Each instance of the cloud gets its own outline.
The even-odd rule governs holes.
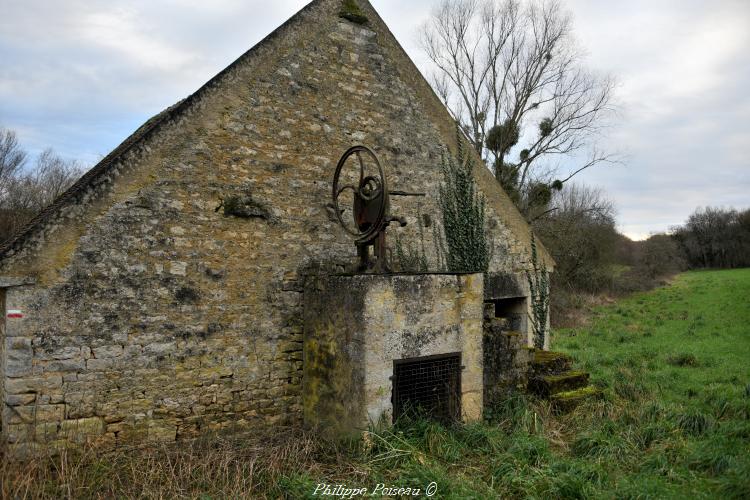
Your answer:
[[[608,149],[627,153],[625,165],[587,170],[578,180],[603,187],[618,206],[620,227],[631,236],[643,236],[682,222],[696,206],[715,205],[746,207],[750,181],[750,162],[746,151],[750,146],[750,99],[746,98],[750,82],[750,3],[745,0],[677,0],[614,2],[595,0],[568,0],[566,4],[574,14],[577,39],[588,54],[587,63],[594,70],[615,75],[619,81],[620,118],[603,142]],[[17,130],[24,145],[35,153],[50,146],[67,156],[92,163],[108,152],[149,117],[191,93],[306,4],[305,0],[250,1],[244,0],[214,0],[205,3],[192,0],[4,0],[0,24],[0,124]],[[416,28],[428,18],[434,0],[371,0],[409,55],[424,72],[428,64],[416,41]]]
[[[215,0],[208,2],[169,0],[157,2],[116,0],[105,2],[77,0],[54,1],[36,0],[4,2],[0,28],[0,124],[15,129],[25,147],[36,153],[50,145],[64,155],[93,163],[113,148],[148,118],[193,92],[304,5],[305,1],[249,2],[238,0]]]
[[[750,59],[745,49],[750,41],[750,3],[735,1],[713,2],[683,1],[610,3],[577,0],[572,2],[582,43],[589,47],[589,64],[618,75],[621,83],[618,91],[623,118],[607,141],[609,148],[627,151],[628,161],[625,167],[587,171],[580,179],[602,186],[618,205],[621,228],[632,237],[642,237],[680,223],[698,206],[715,205],[747,207],[750,164],[744,151],[750,144],[750,108],[745,94],[750,86]]]

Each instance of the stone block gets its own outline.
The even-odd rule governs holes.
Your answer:
[[[102,435],[105,431],[105,427],[103,419],[96,417],[83,418],[64,420],[60,425],[59,435],[70,441],[78,443],[83,443],[90,440],[94,437]]]
[[[81,356],[81,347],[67,346],[65,347],[60,347],[49,350],[37,348],[35,352],[35,358],[42,360],[63,360],[75,358]]]
[[[86,362],[82,357],[77,359],[65,359],[48,361],[45,367],[45,371],[54,372],[78,372],[84,370],[86,366]]]
[[[86,361],[86,369],[93,371],[104,371],[109,370],[121,364],[119,359],[115,358],[91,358]]]
[[[176,349],[176,342],[163,342],[161,343],[154,343],[144,346],[143,353],[146,355],[161,356],[165,356],[175,351]]]
[[[35,424],[41,422],[55,422],[63,420],[64,417],[65,405],[59,404],[39,404],[31,406],[5,407],[3,413],[3,421],[9,424]]]
[[[6,394],[13,394],[36,393],[54,390],[62,387],[62,376],[54,374],[46,374],[41,376],[35,377],[12,379],[5,380],[5,390]]]
[[[38,394],[30,393],[24,393],[22,394],[9,394],[5,396],[5,403],[9,406],[23,406],[28,405],[32,403],[36,400]]]
[[[59,422],[44,422],[34,426],[34,439],[39,442],[48,442],[57,440],[59,436]]]
[[[130,359],[136,358],[142,355],[143,349],[141,345],[136,344],[134,345],[128,345],[124,347],[123,356]]]
[[[7,337],[4,339],[5,347],[5,375],[9,377],[21,377],[31,374],[32,370],[33,351],[32,346],[32,342],[30,338],[18,337]]]
[[[147,434],[148,440],[152,442],[175,442],[177,431],[177,426],[173,423],[162,420],[153,420],[149,422]]]
[[[185,276],[187,273],[187,263],[185,262],[174,261],[169,263],[169,270],[170,274],[181,276]]]
[[[148,437],[148,423],[142,419],[134,422],[129,422],[121,426],[119,431],[117,431],[117,444],[137,444],[146,441]]]
[[[99,347],[92,349],[93,356],[98,359],[103,358],[110,358],[119,357],[123,355],[124,350],[123,346],[119,345],[111,345],[109,346],[105,346]]]
[[[5,435],[4,436],[8,443],[15,443],[33,440],[33,426],[26,424],[9,424],[4,427]]]

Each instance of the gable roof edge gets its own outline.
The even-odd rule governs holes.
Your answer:
[[[312,0],[261,40],[234,60],[190,95],[150,118],[107,155],[78,179],[75,183],[23,226],[10,238],[0,245],[0,262],[23,248],[25,243],[38,231],[44,229],[61,210],[83,197],[92,187],[96,187],[99,183],[128,152],[151,137],[159,130],[161,125],[179,118],[195,103],[200,101],[204,94],[219,83],[233,70],[261,49],[277,38],[293,24],[300,20],[308,12],[325,0]]]

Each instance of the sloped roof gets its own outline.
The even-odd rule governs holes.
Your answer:
[[[90,189],[108,180],[110,172],[127,153],[150,138],[162,125],[177,118],[190,108],[193,103],[199,101],[207,91],[219,83],[226,75],[275,39],[283,35],[287,28],[298,21],[307,12],[315,8],[326,0],[313,0],[304,7],[189,96],[154,116],[147,121],[47,207],[26,224],[10,239],[0,246],[0,260],[23,247],[24,243],[38,231],[44,228],[64,207],[77,203]],[[489,170],[484,167],[482,161],[473,149],[469,147],[469,153],[474,154],[479,166],[475,170],[475,178],[480,188],[486,195],[494,192],[495,196],[490,196],[490,201],[500,213],[504,213],[509,218],[506,222],[512,230],[531,236],[531,228],[507,195],[497,183]],[[399,56],[408,66],[409,79],[428,95],[431,107],[438,110],[437,119],[442,121],[452,130],[447,137],[455,137],[456,123],[454,119],[383,20],[367,0],[358,0],[369,13],[373,15],[398,48]],[[554,264],[554,260],[541,243],[536,243],[546,262]]]
[[[324,0],[313,0],[255,45],[240,56],[228,66],[212,78],[192,94],[154,116],[148,120],[97,164],[89,170],[53,202],[17,231],[15,235],[0,246],[0,259],[4,258],[9,252],[22,246],[27,239],[38,229],[42,228],[59,210],[68,205],[76,202],[83,193],[89,188],[97,185],[129,150],[148,138],[158,129],[160,125],[177,117],[189,108],[192,103],[200,99],[202,94],[219,82],[224,76],[254,53],[280,35],[285,29],[304,13],[313,8]]]
[[[169,118],[171,114],[186,101],[182,100],[149,119],[124,141],[98,163],[77,180],[71,187],[59,196],[49,205],[23,226],[19,230],[15,235],[0,246],[0,258],[4,257],[9,250],[18,246],[37,228],[41,226],[56,212],[65,205],[76,200],[78,194],[84,192],[88,187],[96,184],[98,179],[102,177],[118,160],[127,151],[145,137],[163,121]]]

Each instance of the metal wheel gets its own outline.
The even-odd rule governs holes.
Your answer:
[[[381,230],[385,222],[387,210],[388,191],[384,171],[376,155],[368,148],[364,146],[354,146],[346,151],[338,162],[334,176],[332,194],[334,209],[337,218],[346,231],[355,236],[357,243],[366,243],[372,241]],[[353,195],[353,203],[351,207],[340,206],[341,195],[347,190],[351,190]],[[351,218],[353,224],[348,224],[342,215],[347,208],[352,211]],[[350,174],[355,173],[358,167],[358,173],[350,183],[344,184],[347,180],[346,173]],[[365,165],[374,167],[368,170]],[[361,214],[357,221],[357,213]]]

